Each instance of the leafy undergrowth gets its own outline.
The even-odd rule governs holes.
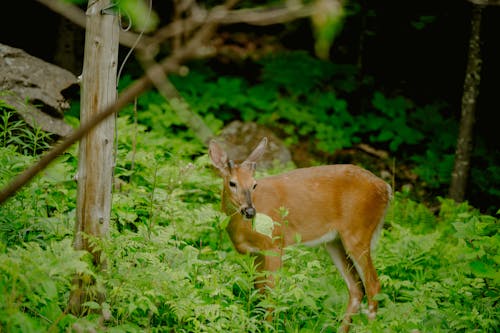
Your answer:
[[[199,145],[193,142],[160,136],[140,128],[120,132],[112,219],[112,228],[109,238],[99,244],[110,263],[106,272],[92,273],[86,254],[72,250],[72,228],[75,212],[76,185],[73,179],[76,169],[75,149],[69,152],[0,208],[0,332],[54,332],[65,331],[90,332],[336,332],[347,302],[347,289],[323,248],[292,247],[284,253],[284,268],[279,272],[277,288],[262,296],[252,287],[255,275],[251,258],[236,253],[223,229],[225,217],[219,210],[219,180],[209,166],[208,159]],[[377,319],[371,323],[363,313],[354,317],[352,332],[494,332],[499,326],[499,249],[498,219],[482,215],[468,205],[441,200],[440,214],[436,217],[425,206],[410,200],[408,193],[396,194],[374,257],[383,289],[377,297],[380,303]],[[72,279],[78,272],[96,279],[96,288],[107,295],[104,303],[87,302],[88,315],[76,317],[68,313],[67,305]],[[4,184],[33,160],[8,148],[0,148],[0,186]],[[266,321],[266,310],[269,306],[275,309],[273,321]],[[119,118],[120,127],[132,128],[127,118]]]

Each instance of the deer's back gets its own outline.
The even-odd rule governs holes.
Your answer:
[[[331,230],[341,231],[350,228],[350,223],[361,224],[359,227],[374,229],[382,219],[390,199],[391,192],[388,184],[370,172],[354,165],[329,165],[297,169],[279,175],[262,178],[257,180],[258,185],[254,193],[253,198],[257,211],[270,216],[276,221],[286,220],[288,227],[293,228],[304,237],[314,239],[316,233],[322,234]],[[289,213],[283,218],[280,214],[281,206]]]

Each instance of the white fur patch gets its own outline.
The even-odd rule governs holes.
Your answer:
[[[370,305],[369,307],[368,314],[368,318],[371,320],[375,319],[376,315],[376,313],[375,309],[373,305]]]
[[[361,303],[360,299],[356,298],[353,298],[352,300],[352,304],[354,308],[359,309],[359,308],[361,304]]]
[[[338,235],[337,231],[333,230],[316,239],[301,243],[302,244],[310,247],[314,247],[331,241],[335,239]]]

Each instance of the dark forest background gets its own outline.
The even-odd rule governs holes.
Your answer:
[[[349,103],[349,112],[356,114],[366,113],[372,101],[374,91],[382,93],[386,98],[396,98],[400,96],[419,106],[440,104],[439,113],[445,118],[453,119],[457,125],[460,118],[461,102],[466,67],[472,5],[467,1],[369,1],[360,0],[347,2],[347,15],[341,31],[335,40],[330,53],[330,61],[336,64],[350,65],[350,80],[357,81],[358,88],[342,96]],[[83,59],[84,31],[62,19],[44,6],[34,1],[9,1],[4,6],[4,13],[13,13],[4,16],[0,23],[3,43],[20,48],[35,56],[67,68],[77,75]],[[314,55],[314,40],[309,21],[305,19],[282,25],[259,27],[240,25],[223,28],[220,34],[238,46],[242,56],[219,56],[204,63],[217,74],[241,77],[251,82],[257,79],[256,62],[251,53],[257,54],[263,50],[245,50],[249,42],[270,50],[304,50]],[[498,79],[500,75],[500,50],[497,46],[500,12],[498,5],[484,9],[482,25],[482,66],[480,91],[477,103],[475,131],[475,154],[489,157],[487,161],[477,157],[472,163],[476,170],[483,170],[498,161],[500,142],[497,135],[498,89]],[[469,186],[467,197],[474,205],[488,209],[495,205],[498,196],[491,196],[483,186]],[[61,56],[61,33],[67,32],[77,46],[70,55]],[[165,22],[171,17],[169,2],[154,1],[154,9]],[[312,152],[313,156],[321,162],[337,162],[336,157],[326,156],[321,152]],[[140,69],[130,59],[124,70],[133,77]],[[433,189],[427,189],[429,196],[445,194],[446,188],[442,184]],[[415,147],[407,147],[402,155],[409,157]],[[128,49],[122,49],[120,58],[121,62]],[[248,2],[258,6],[259,1]],[[19,21],[20,14],[27,19]],[[297,161],[300,166],[308,163]],[[471,182],[477,182],[472,176]]]

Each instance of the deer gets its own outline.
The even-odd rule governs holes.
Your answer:
[[[376,315],[378,303],[374,296],[380,292],[380,284],[372,259],[372,252],[384,223],[384,219],[392,196],[391,186],[369,171],[353,164],[343,164],[325,165],[295,169],[281,174],[269,176],[258,179],[254,178],[257,162],[265,152],[268,140],[265,136],[243,162],[239,163],[229,159],[227,154],[215,140],[210,141],[208,154],[213,165],[218,171],[223,180],[221,199],[221,209],[229,218],[226,230],[236,250],[242,254],[249,254],[256,257],[255,262],[257,270],[270,273],[270,277],[262,281],[256,281],[256,286],[261,291],[276,286],[272,274],[282,266],[282,249],[298,243],[308,246],[323,245],[346,283],[349,295],[348,302],[339,330],[343,332],[348,332],[352,323],[352,316],[359,312],[362,301],[366,293],[368,306],[368,319],[373,320]],[[273,223],[271,233],[260,232],[251,224],[258,214],[263,214],[278,223]]]

